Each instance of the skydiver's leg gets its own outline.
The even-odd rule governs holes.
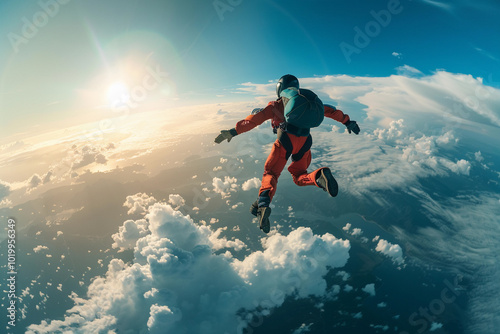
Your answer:
[[[308,173],[307,170],[311,162],[311,151],[309,150],[298,160],[293,160],[293,154],[292,157],[292,162],[288,168],[288,171],[291,173],[293,180],[297,185],[302,186],[317,185],[315,181],[316,174],[321,170],[319,169],[311,173]]]
[[[292,162],[289,167],[288,170],[291,174],[295,183],[300,186],[316,185],[315,178],[317,171],[315,171],[312,173],[308,173],[307,170],[311,162],[311,153],[310,149],[312,145],[312,137],[309,135],[307,138],[290,135],[289,137],[293,143],[293,147]]]
[[[289,154],[278,138],[273,145],[271,152],[266,161],[264,168],[264,172],[258,198],[257,203],[252,204],[251,213],[257,216],[261,230],[265,233],[269,233],[270,229],[270,224],[269,217],[271,213],[271,209],[269,206],[277,188],[278,179],[282,171],[286,164]]]
[[[300,186],[314,185],[328,192],[334,198],[338,192],[338,185],[329,168],[322,167],[310,173],[306,173],[311,161],[311,155],[310,148],[312,144],[312,140],[310,136],[303,145],[300,150],[292,152],[292,162],[288,169],[292,176],[295,183]]]
[[[297,161],[292,162],[288,169],[292,175],[294,181],[297,185],[302,186],[314,185],[328,192],[330,196],[335,197],[338,193],[338,185],[329,168],[325,167],[320,168],[310,173],[307,173],[307,167],[309,166],[311,159],[311,155],[309,150],[303,158]]]
[[[261,187],[259,191],[259,196],[258,207],[269,206],[269,205],[276,191],[278,179],[287,162],[287,151],[284,147],[279,140],[276,140],[268,157],[264,166],[264,170]]]

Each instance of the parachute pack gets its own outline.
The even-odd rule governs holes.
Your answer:
[[[324,107],[322,102],[315,93],[307,89],[300,89],[293,87],[282,90],[280,95],[284,104],[284,114],[287,124],[290,124],[295,127],[303,129],[307,129],[319,126],[322,122],[324,118]]]

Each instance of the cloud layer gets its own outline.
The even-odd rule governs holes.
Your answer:
[[[198,224],[166,203],[154,203],[148,208],[144,219],[126,221],[114,237],[116,247],[134,247],[134,262],[129,265],[118,259],[111,260],[105,277],[96,277],[90,285],[85,299],[74,296],[75,306],[67,312],[64,320],[43,321],[40,325],[30,325],[28,332],[44,333],[62,331],[82,333],[115,331],[119,332],[126,331],[160,333],[170,332],[181,333],[241,333],[254,316],[264,316],[284,302],[286,295],[301,298],[324,295],[328,288],[323,276],[332,268],[344,266],[348,259],[350,246],[348,241],[338,239],[328,233],[321,236],[313,234],[309,228],[301,227],[285,236],[277,233],[262,240],[263,250],[253,252],[242,260],[234,259],[227,247],[236,248],[241,245],[236,238],[232,244],[220,236],[221,230],[213,231],[208,225]]]

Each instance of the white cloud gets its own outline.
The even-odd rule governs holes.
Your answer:
[[[42,180],[40,176],[37,174],[35,174],[29,179],[28,184],[28,189],[33,189],[37,187],[41,184],[42,184]]]
[[[240,276],[247,282],[259,282],[264,285],[264,290],[271,292],[277,282],[287,280],[285,291],[295,290],[299,297],[306,297],[310,295],[320,296],[326,291],[326,281],[322,278],[327,272],[325,264],[333,268],[342,267],[349,256],[347,252],[350,246],[348,241],[336,239],[333,235],[327,233],[321,237],[313,234],[310,228],[299,227],[286,237],[278,233],[263,240],[264,251],[258,251],[251,254],[243,261],[235,260],[234,266]],[[307,285],[299,278],[305,268],[307,268]],[[266,276],[265,281],[260,282],[260,278]],[[317,255],[312,254],[313,250],[318,251]]]
[[[240,206],[244,204],[243,202],[239,202],[231,206],[231,209],[235,209]]]
[[[396,121],[392,121],[387,129],[383,128],[382,129],[378,128],[374,130],[374,135],[379,139],[387,141],[394,141],[403,137],[404,133],[403,130],[405,126],[404,123],[404,119],[400,119]]]
[[[366,286],[362,288],[362,292],[363,291],[367,293],[371,296],[375,296],[376,292],[375,291],[375,287],[374,283],[369,283],[371,284],[364,285]]]
[[[0,181],[0,200],[2,200],[10,194],[10,186],[8,183],[1,180]]]
[[[259,189],[261,185],[261,181],[259,178],[255,177],[253,178],[248,180],[244,182],[242,186],[242,190],[247,191],[255,188],[258,189]]]
[[[481,151],[478,151],[474,153],[474,154],[476,161],[481,162],[484,160],[483,155],[482,157]]]
[[[329,289],[327,290],[323,297],[323,300],[328,300],[333,301],[337,300],[337,295],[339,294],[340,290],[340,286],[338,285],[334,285]]]
[[[53,178],[53,173],[50,169],[49,171],[41,176],[35,173],[26,181],[26,185],[28,193],[33,190],[39,186],[43,184],[49,183]]]
[[[340,276],[341,276],[343,281],[347,281],[350,277],[350,274],[345,271],[340,271],[335,275]]]
[[[73,148],[73,154],[71,158],[73,162],[71,166],[71,169],[75,170],[89,165],[95,162],[99,164],[106,164],[108,160],[107,159],[102,152],[103,152],[107,149],[87,144],[80,149],[75,146]],[[108,146],[111,150],[113,147]]]
[[[431,323],[431,329],[430,327],[429,331],[434,331],[443,327],[443,324],[434,322]]]
[[[404,263],[402,248],[397,244],[393,244],[384,239],[380,239],[375,249],[377,251],[389,257],[396,263],[400,264]]]
[[[488,51],[478,47],[474,47],[474,49],[484,56],[497,62],[500,62],[500,58],[499,58],[495,55]]]
[[[6,198],[5,198],[0,201],[0,208],[7,207],[11,207],[13,203],[10,199]]]
[[[456,174],[469,175],[471,167],[471,165],[467,160],[461,159],[454,163],[448,160],[441,158],[440,161],[443,165],[444,166]]]
[[[387,305],[387,303],[383,302],[380,303],[379,304],[378,302],[377,307],[381,308],[385,308]]]
[[[7,144],[0,146],[0,153],[3,153],[15,151],[24,146],[25,146],[25,143],[22,141],[14,141],[16,142],[11,142]]]
[[[344,231],[349,231],[349,229],[350,229],[352,225],[349,223],[347,223],[343,228]]]
[[[168,203],[178,208],[183,206],[185,205],[185,201],[183,197],[177,194],[170,194],[169,197]]]
[[[157,304],[153,304],[150,308],[150,316],[147,322],[147,326],[150,333],[163,333],[167,332],[175,328],[175,323],[182,319],[182,315],[180,310],[176,309],[172,310],[167,306],[160,306]]]
[[[347,284],[344,286],[344,291],[347,292],[349,292],[353,290],[353,287],[351,285]]]
[[[242,241],[238,239],[231,240],[227,240],[227,238],[225,237],[220,237],[220,236],[222,232],[227,230],[227,225],[226,227],[222,227],[217,229],[216,231],[211,234],[209,238],[211,247],[215,250],[217,250],[225,248],[231,248],[235,250],[235,251],[239,251],[245,248],[247,248],[247,245]]]
[[[308,228],[301,227],[286,236],[277,233],[263,239],[263,250],[251,253],[242,260],[234,259],[229,252],[217,255],[213,251],[219,242],[223,244],[229,242],[218,235],[222,230],[212,231],[208,225],[196,225],[192,219],[164,203],[156,203],[149,207],[144,219],[148,221],[148,234],[136,240],[133,263],[127,264],[118,259],[111,260],[106,275],[92,279],[85,299],[74,296],[75,306],[67,312],[63,320],[44,321],[28,328],[28,333],[71,331],[75,333],[105,332],[112,331],[154,332],[217,333],[231,332],[240,333],[254,315],[268,314],[270,309],[281,306],[287,296],[305,298],[311,295],[324,296],[327,286],[324,277],[330,269],[344,266],[349,257],[349,242],[337,239],[332,234],[316,235]]]
[[[436,176],[447,176],[450,172],[464,175],[468,172],[470,165],[465,159],[451,159],[447,157],[446,152],[451,152],[457,144],[453,132],[449,131],[427,136],[422,134],[410,132],[404,120],[400,119],[395,121],[391,121],[388,128],[377,128],[372,132],[355,138],[344,136],[337,138],[335,147],[331,147],[328,143],[329,139],[326,133],[318,133],[315,137],[316,145],[322,145],[324,149],[322,156],[318,157],[318,164],[337,166],[339,178],[344,180],[350,185],[345,190],[356,195],[370,193],[377,189],[387,189],[406,188],[410,185],[417,183],[420,178]],[[356,150],[349,149],[349,145],[356,145]]]
[[[34,252],[37,253],[42,252],[40,251],[45,251],[49,249],[47,246],[39,245],[34,248],[33,249]]]
[[[156,202],[155,198],[144,193],[136,193],[138,194],[126,196],[126,202],[122,205],[131,209],[126,213],[130,215],[135,214],[145,214],[148,207]],[[174,200],[179,200],[176,196]]]
[[[423,73],[417,69],[408,65],[404,65],[396,68],[398,75],[409,77],[418,76],[423,75]]]
[[[42,181],[43,184],[49,183],[53,178],[53,171],[49,170],[51,171],[49,171],[43,176]]]
[[[293,331],[292,334],[302,334],[307,333],[311,331],[311,325],[312,327],[313,323],[311,323],[307,325],[304,322],[300,327]]]
[[[234,177],[225,176],[223,180],[217,177],[214,177],[212,181],[213,191],[221,195],[221,198],[225,199],[230,197],[231,192],[235,192],[236,191],[238,187],[237,183],[237,179]]]
[[[397,58],[401,58],[402,56],[402,54],[397,52],[392,52],[392,56],[393,56]]]
[[[358,312],[358,313],[353,314],[353,318],[356,319],[361,319],[363,316],[362,312]]]
[[[458,141],[458,139],[456,139],[452,131],[449,131],[436,138],[436,144],[440,146],[444,146],[451,143],[457,143]]]
[[[390,330],[388,329],[391,328],[387,325],[378,325],[370,324],[370,327],[377,329],[381,329],[384,331]]]
[[[356,236],[360,236],[363,232],[360,228],[354,228],[351,233],[351,235]]]
[[[427,3],[431,5],[447,11],[451,10],[453,8],[451,4],[447,3],[445,3],[435,0],[420,0],[423,2]]]
[[[114,242],[112,245],[113,248],[119,248],[121,252],[122,250],[133,248],[138,240],[149,233],[148,226],[148,222],[144,219],[135,220],[129,220],[125,221],[123,225],[119,227],[119,232],[112,235]]]

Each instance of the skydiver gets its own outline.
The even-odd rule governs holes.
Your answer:
[[[289,158],[293,159],[288,169],[297,185],[302,186],[315,185],[325,191],[334,198],[338,193],[338,185],[329,168],[322,167],[310,173],[306,172],[311,160],[311,152],[312,138],[310,134],[310,128],[319,125],[325,116],[335,120],[345,125],[349,133],[354,132],[357,136],[360,131],[359,125],[346,114],[330,105],[324,105],[312,91],[299,88],[299,81],[295,76],[288,74],[280,78],[276,87],[277,100],[269,102],[265,108],[255,110],[243,120],[239,121],[234,128],[227,130],[222,130],[214,142],[219,144],[225,140],[229,141],[235,136],[248,131],[270,119],[273,130],[277,138],[265,163],[261,186],[257,200],[252,204],[250,212],[259,219],[259,224],[264,233],[269,233],[270,229],[269,217],[271,213],[270,204],[277,188],[278,179]],[[311,115],[315,107],[321,113],[320,119],[312,121],[302,115]],[[300,117],[290,118],[295,114],[300,113]]]

